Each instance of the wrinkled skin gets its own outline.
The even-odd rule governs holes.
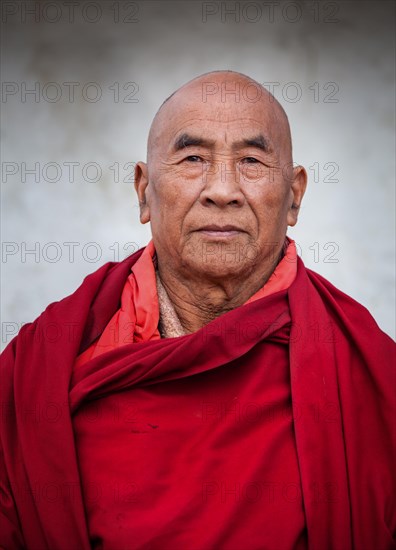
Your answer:
[[[290,131],[287,117],[279,103],[255,81],[239,73],[220,71],[198,77],[177,90],[162,106],[154,119],[149,135],[147,163],[138,162],[135,173],[135,187],[139,198],[141,223],[150,223],[158,260],[159,274],[185,330],[194,332],[219,315],[242,304],[268,280],[280,258],[288,226],[295,226],[307,179],[306,170],[300,166],[293,167]],[[221,92],[239,88],[239,97]],[[255,88],[256,96],[242,92]],[[213,223],[217,228],[201,229]]]

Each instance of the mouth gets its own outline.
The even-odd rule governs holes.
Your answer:
[[[236,226],[232,225],[225,225],[221,226],[221,225],[212,224],[202,227],[198,231],[203,234],[212,237],[232,237],[244,232],[243,230]]]

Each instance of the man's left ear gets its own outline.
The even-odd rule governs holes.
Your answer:
[[[306,189],[307,183],[307,174],[305,168],[299,165],[293,168],[293,174],[291,186],[291,194],[292,200],[288,211],[287,218],[287,223],[289,226],[293,226],[297,223],[298,215],[303,197]]]

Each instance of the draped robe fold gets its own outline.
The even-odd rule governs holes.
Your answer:
[[[1,378],[1,547],[58,550],[100,548],[100,532],[90,532],[90,514],[97,514],[96,531],[106,516],[100,507],[115,507],[117,514],[110,524],[121,531],[133,510],[140,521],[127,548],[215,548],[237,548],[243,539],[243,548],[280,548],[279,544],[299,544],[312,550],[395,549],[396,517],[394,464],[395,460],[395,344],[378,327],[367,310],[298,261],[296,278],[289,288],[230,311],[191,335],[125,345],[101,355],[74,369],[76,358],[96,340],[119,307],[120,296],[131,267],[141,254],[142,250],[118,264],[107,264],[87,278],[74,294],[50,306],[34,323],[24,326],[3,354]],[[137,451],[131,453],[131,464],[138,467],[123,486],[115,473],[110,471],[111,501],[104,483],[106,468],[117,459],[114,443],[121,435],[129,440],[119,442],[119,451],[125,454],[140,446],[147,447],[146,463]],[[254,396],[255,411],[262,413],[261,422],[254,422],[245,409],[243,430],[236,416],[221,413],[223,403],[228,407],[238,387],[241,395]],[[193,440],[196,450],[181,457],[177,447],[172,455],[172,437],[177,444],[190,426],[202,438],[204,453],[199,455],[199,439]],[[171,511],[156,508],[144,488],[166,494]],[[152,453],[169,445],[163,478]],[[289,392],[267,394],[266,379],[277,382],[283,391],[287,381]],[[226,454],[240,444],[241,462],[228,464]],[[275,426],[288,436],[267,449],[267,437],[273,442]],[[277,478],[257,478],[261,460]],[[260,538],[257,512],[262,506],[263,528],[273,539]],[[280,490],[276,508],[263,488]],[[194,486],[191,510],[179,507]],[[234,478],[245,467],[255,467],[254,475]],[[139,406],[140,416],[128,407],[128,394]],[[189,410],[190,418],[176,413],[179,394],[182,411]],[[105,461],[95,466],[95,447]],[[111,441],[109,454],[104,453],[108,433]],[[284,405],[288,413],[272,420]],[[210,395],[210,381],[221,394]],[[254,503],[255,518],[250,524],[249,511]],[[196,513],[206,520],[200,527],[195,520]],[[175,438],[176,425],[184,431]],[[157,523],[162,529],[149,535]],[[239,491],[239,499],[231,495],[234,489]],[[89,494],[89,487],[103,492]],[[162,481],[170,480],[171,492]],[[147,524],[141,529],[145,511]],[[175,470],[169,468],[174,456]],[[275,522],[273,533],[268,522]]]

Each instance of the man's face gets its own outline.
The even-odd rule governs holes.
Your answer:
[[[276,265],[288,225],[294,225],[296,217],[291,205],[295,199],[289,142],[279,115],[267,96],[255,103],[242,99],[238,103],[233,96],[209,96],[203,100],[201,83],[197,83],[190,89],[179,91],[164,108],[160,116],[148,160],[148,168],[141,162],[136,173],[136,186],[140,199],[146,203],[141,210],[141,222],[150,221],[154,242],[160,265],[167,265],[176,273],[213,279],[243,277],[260,268],[264,273]]]

